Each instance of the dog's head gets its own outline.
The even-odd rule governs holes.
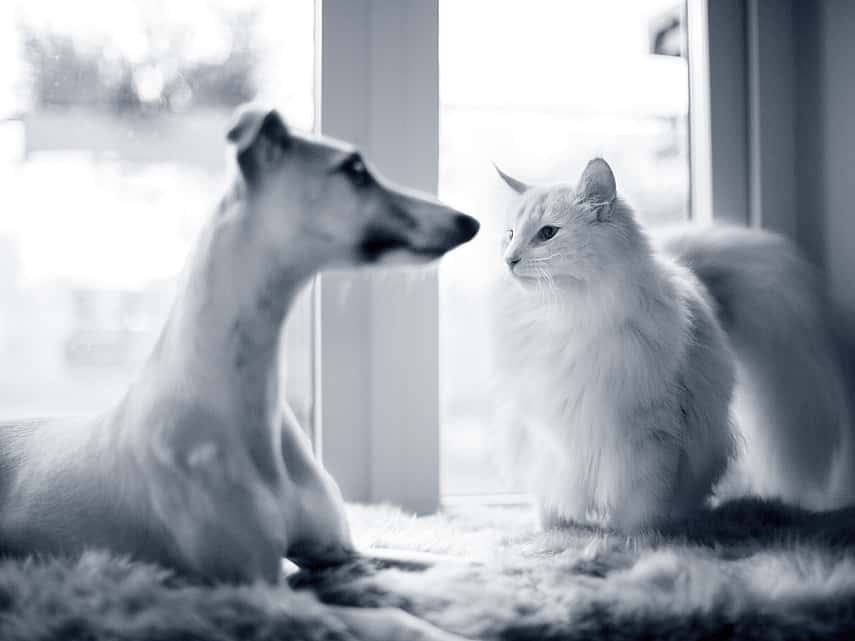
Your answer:
[[[377,173],[356,149],[344,143],[324,138],[300,135],[290,131],[276,110],[248,106],[239,110],[227,138],[235,145],[237,163],[246,187],[245,196],[252,204],[252,215],[257,216],[264,235],[271,240],[299,240],[303,249],[322,260],[321,267],[367,264],[418,263],[434,259],[472,238],[480,228],[478,222],[426,195],[394,185]]]

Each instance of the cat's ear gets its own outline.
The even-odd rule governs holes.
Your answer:
[[[276,163],[291,144],[292,138],[283,119],[275,109],[249,104],[237,109],[226,137],[235,147],[237,161],[243,175],[250,182],[255,181],[263,171]]]
[[[583,172],[576,189],[576,198],[577,204],[586,208],[595,213],[598,220],[605,220],[611,212],[617,196],[615,178],[611,168],[606,161],[600,158],[590,160]]]
[[[523,194],[530,188],[527,184],[517,179],[510,176],[501,170],[494,161],[493,165],[500,177],[508,186],[518,194]]]

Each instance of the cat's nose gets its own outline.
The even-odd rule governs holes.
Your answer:
[[[506,262],[509,268],[509,269],[513,270],[516,265],[521,261],[521,258],[517,256],[510,256],[506,258]]]

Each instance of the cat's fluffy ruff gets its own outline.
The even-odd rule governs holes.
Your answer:
[[[629,209],[617,196],[614,177],[606,162],[597,159],[589,165],[575,190],[565,185],[537,189],[500,174],[521,197],[509,223],[504,251],[509,273],[499,288],[497,326],[500,379],[510,386],[502,416],[508,424],[515,467],[528,478],[542,505],[545,524],[598,517],[601,522],[626,530],[652,525],[699,507],[710,494],[734,447],[728,410],[737,417],[740,448],[719,493],[748,491],[816,510],[855,504],[855,431],[852,419],[852,395],[855,367],[843,360],[843,337],[831,322],[831,311],[817,273],[784,238],[765,231],[719,226],[688,226],[658,238],[654,250]],[[560,228],[546,240],[538,236],[544,225]]]
[[[576,191],[565,185],[525,190],[515,211],[504,256],[512,268],[497,297],[497,358],[508,401],[501,414],[507,419],[514,462],[538,498],[544,525],[589,520],[630,532],[688,514],[701,505],[723,472],[735,446],[729,412],[736,373],[729,347],[704,288],[689,269],[654,251],[628,206],[616,196],[610,168],[601,161],[587,169]],[[554,238],[538,242],[537,231],[548,225],[560,227]]]

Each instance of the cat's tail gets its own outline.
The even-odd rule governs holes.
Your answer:
[[[741,475],[750,478],[749,489],[765,496],[773,496],[814,509],[828,509],[855,503],[855,430],[852,419],[852,381],[842,344],[833,323],[820,278],[814,268],[782,236],[758,230],[724,226],[706,227],[689,227],[664,238],[664,248],[694,271],[716,303],[718,319],[727,332],[738,361],[738,381],[734,410],[744,441]]]

